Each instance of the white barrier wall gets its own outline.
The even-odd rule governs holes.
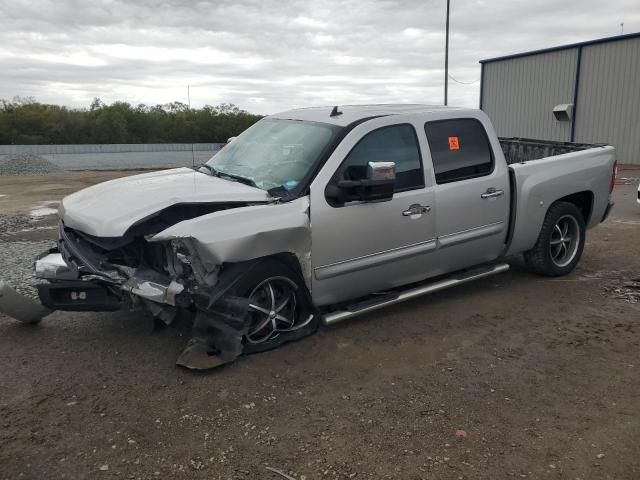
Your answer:
[[[193,144],[99,144],[77,145],[0,145],[0,163],[4,160],[6,155],[30,153],[43,158],[67,170],[111,170],[134,169],[153,169],[197,166],[205,162],[219,150],[222,144],[214,143],[199,143]]]
[[[207,151],[214,152],[218,150],[221,144],[217,143],[204,143],[184,144],[168,143],[166,144],[89,144],[67,145],[0,145],[0,155],[20,153],[31,153],[39,155],[57,155],[96,153],[116,153],[139,152],[180,152],[191,151],[193,146],[193,151]]]

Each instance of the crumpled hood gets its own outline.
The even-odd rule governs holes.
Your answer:
[[[59,215],[67,226],[96,237],[120,237],[132,226],[162,210],[173,205],[189,203],[264,202],[271,199],[267,192],[244,184],[218,178],[186,168],[178,168],[115,179],[89,187],[65,197],[60,204]]]

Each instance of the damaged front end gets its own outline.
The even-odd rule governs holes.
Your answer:
[[[187,312],[194,320],[192,337],[176,364],[194,369],[207,369],[232,361],[243,353],[243,346],[249,327],[248,315],[251,307],[249,298],[238,293],[234,286],[273,253],[288,252],[299,266],[301,285],[307,282],[309,250],[308,199],[277,205],[272,203],[235,208],[231,217],[229,208],[223,208],[179,222],[176,218],[170,224],[154,221],[134,226],[123,237],[94,237],[59,223],[58,247],[39,255],[35,263],[36,278],[47,281],[37,285],[43,309],[47,312],[54,310],[75,311],[114,311],[125,307],[146,309],[166,324],[173,322],[179,312]],[[291,333],[305,325],[291,325]],[[287,218],[287,222],[277,221],[277,217]],[[227,220],[233,216],[233,225]]]
[[[143,237],[113,238],[95,238],[67,227],[60,221],[58,247],[43,253],[35,261],[35,272],[38,279],[47,281],[37,285],[41,303],[40,310],[47,313],[55,310],[72,311],[114,311],[124,308],[145,308],[165,324],[172,323],[180,309],[195,314],[195,331],[205,311],[208,317],[222,315],[227,320],[229,310],[233,311],[231,317],[240,325],[243,315],[226,300],[214,306],[210,295],[212,287],[217,283],[218,267],[208,271],[186,249],[185,242],[172,242],[150,243]],[[224,328],[217,328],[222,332],[213,339],[191,341],[186,352],[178,363],[191,368],[210,368],[235,359],[243,350],[236,345],[240,343],[242,331],[234,325],[233,341],[228,340],[229,335]],[[28,312],[31,318],[38,312],[33,308]]]
[[[44,253],[37,258],[35,264],[36,278],[49,281],[37,285],[41,302],[46,307],[52,310],[81,311],[113,311],[119,309],[128,302],[135,304],[140,301],[149,301],[168,305],[175,308],[180,302],[179,295],[184,289],[183,285],[179,284],[168,273],[162,273],[142,257],[138,257],[138,252],[145,250],[145,246],[139,244],[144,239],[98,239],[66,227],[62,221],[59,225],[58,247]]]

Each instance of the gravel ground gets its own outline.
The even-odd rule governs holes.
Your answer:
[[[0,238],[6,237],[8,235],[12,235],[19,232],[30,229],[34,227],[32,218],[26,215],[0,215]]]
[[[271,466],[299,480],[394,479],[600,479],[633,480],[640,478],[640,383],[638,353],[640,346],[640,307],[625,289],[640,273],[640,210],[635,202],[637,185],[626,185],[613,192],[617,205],[609,221],[589,232],[583,258],[573,274],[557,279],[539,278],[514,261],[510,272],[383,310],[331,328],[322,328],[316,335],[272,351],[243,358],[233,364],[202,375],[176,368],[173,364],[191,330],[181,322],[157,331],[150,316],[137,312],[91,313],[55,312],[34,328],[0,317],[0,479],[97,478],[159,478],[228,480],[252,479],[283,480],[266,468]],[[28,213],[36,200],[33,185],[42,185],[42,177],[26,178],[11,194],[11,202],[0,202],[16,216]],[[1,253],[3,259],[55,235],[55,230],[19,232],[1,238],[16,245]],[[57,199],[50,184],[46,199]],[[20,227],[21,219],[7,222]]]
[[[58,172],[62,169],[58,165],[34,154],[28,153],[8,155],[0,162],[0,175],[42,175]]]
[[[37,282],[34,276],[33,263],[36,256],[55,245],[54,239],[33,239],[34,234],[47,232],[47,236],[51,237],[51,235],[55,230],[50,223],[56,221],[52,218],[35,218],[25,215],[0,215],[0,259],[2,259],[2,278],[15,288],[18,292],[37,299],[37,291],[34,286]]]
[[[37,291],[34,286],[37,282],[34,276],[33,265],[35,257],[39,254],[56,244],[52,241],[22,241],[8,242],[0,240],[0,258],[4,258],[2,267],[3,269],[2,278],[15,288],[19,293],[33,298],[37,298]]]

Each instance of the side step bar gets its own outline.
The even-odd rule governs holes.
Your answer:
[[[427,294],[435,292],[466,283],[475,280],[507,271],[510,265],[506,264],[497,264],[478,268],[462,272],[455,273],[444,279],[431,283],[424,284],[404,291],[391,292],[387,295],[382,295],[379,301],[368,299],[360,303],[354,304],[343,309],[325,314],[322,320],[324,325],[331,325],[354,317]]]

